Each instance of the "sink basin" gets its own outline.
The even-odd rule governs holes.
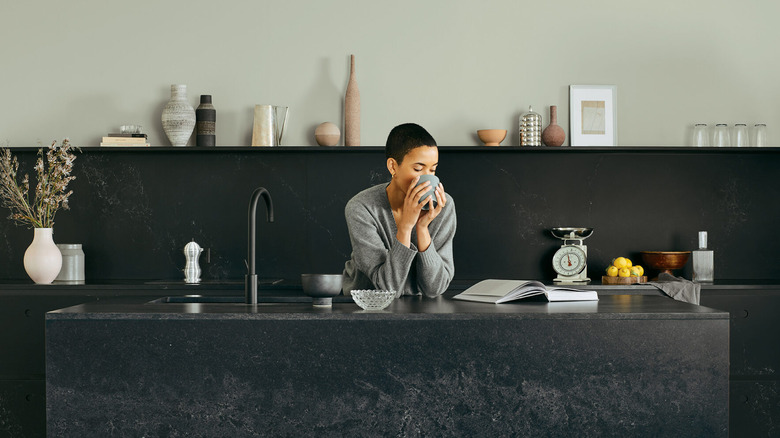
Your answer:
[[[187,283],[182,279],[180,280],[160,280],[146,281],[145,284],[156,285],[154,284],[163,285],[176,285],[199,286],[231,285],[244,285],[244,280],[238,280],[234,279],[230,280],[204,280],[198,283]],[[262,286],[279,285],[284,279],[262,278],[264,279],[258,279],[258,286]]]
[[[164,303],[203,304],[213,303],[226,304],[238,304],[245,305],[245,296],[213,296],[187,295],[185,296],[168,296],[157,299],[150,302],[156,304]],[[289,295],[285,296],[258,296],[258,303],[312,303],[312,298],[304,295]],[[342,295],[333,297],[333,302],[352,303],[353,301],[351,297]]]

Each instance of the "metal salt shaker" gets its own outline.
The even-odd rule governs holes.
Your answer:
[[[185,283],[192,284],[200,283],[201,270],[198,263],[198,260],[203,250],[200,245],[198,245],[194,240],[185,245],[183,253],[184,252],[186,259],[185,267],[183,270],[185,277]]]

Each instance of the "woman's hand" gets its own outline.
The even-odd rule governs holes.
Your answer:
[[[425,226],[426,230],[428,226],[433,220],[433,219],[439,215],[443,209],[446,203],[446,198],[442,183],[440,183],[435,190],[436,207],[434,207],[433,196],[429,197],[427,202],[429,209],[427,210],[423,210],[418,219],[417,224],[418,229]],[[421,209],[424,204],[421,204]]]
[[[417,187],[416,185],[419,180],[419,176],[412,180],[405,196],[403,205],[400,214],[395,215],[397,230],[397,239],[407,247],[411,247],[411,233],[417,224],[420,217],[420,213],[424,204],[419,203],[422,196],[429,188],[430,182],[427,181]]]
[[[418,243],[418,251],[423,252],[430,246],[431,240],[430,234],[428,228],[429,224],[441,213],[446,203],[446,197],[442,184],[440,183],[435,190],[437,205],[435,208],[433,204],[433,196],[429,197],[428,202],[429,210],[421,212],[416,225],[416,232]]]

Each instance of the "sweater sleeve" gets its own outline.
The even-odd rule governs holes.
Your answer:
[[[401,294],[412,263],[417,252],[400,243],[395,236],[391,236],[391,242],[389,250],[382,241],[378,222],[364,204],[349,202],[345,210],[345,214],[350,238],[353,250],[352,261],[357,269],[364,273],[376,288],[395,291]]]
[[[434,297],[445,292],[454,276],[453,241],[456,229],[456,218],[454,201],[450,198],[441,213],[428,228],[433,237],[430,246],[423,252],[419,253],[416,264],[417,270],[417,288],[424,295],[428,297]],[[429,227],[437,225],[432,231]],[[442,219],[437,224],[436,219]]]

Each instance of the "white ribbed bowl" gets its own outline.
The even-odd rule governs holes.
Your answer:
[[[364,310],[381,310],[387,307],[395,299],[395,291],[381,290],[352,290],[351,295],[355,303]]]

